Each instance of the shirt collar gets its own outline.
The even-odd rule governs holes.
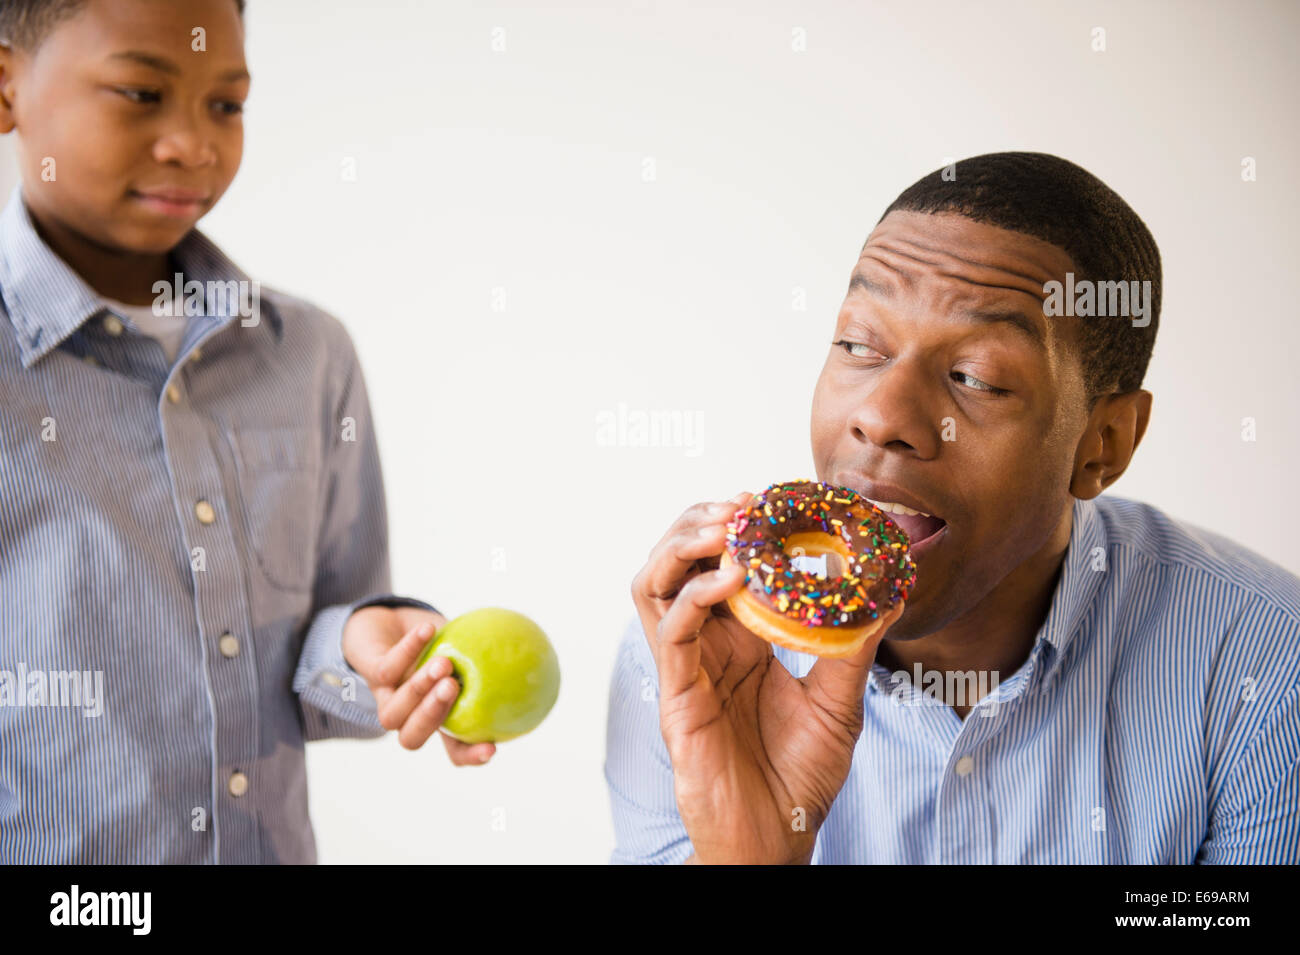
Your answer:
[[[1094,501],[1074,498],[1073,502],[1071,535],[1048,613],[1038,632],[1026,664],[1022,669],[1025,686],[1035,683],[1041,685],[1058,671],[1067,649],[1083,625],[1098,593],[1103,577],[1109,570],[1109,557],[1105,528]],[[892,675],[882,664],[874,663],[867,683],[876,690],[888,694],[893,686]]]
[[[1047,617],[1039,631],[1035,644],[1047,644],[1054,650],[1042,668],[1041,680],[1046,680],[1056,672],[1070,645],[1084,625],[1099,593],[1104,576],[1110,572],[1107,534],[1095,500],[1073,500],[1073,523],[1070,540],[1059,579]]]
[[[0,295],[17,334],[23,367],[30,367],[87,321],[105,309],[104,300],[38,235],[23,199],[21,183],[15,186],[0,218]],[[205,235],[194,228],[172,252],[186,282],[197,281],[203,284],[206,317],[220,326],[239,318],[238,299],[214,288],[215,283],[246,282],[251,290],[259,288]],[[282,333],[282,319],[273,305],[258,292],[259,316],[268,316],[277,339]]]

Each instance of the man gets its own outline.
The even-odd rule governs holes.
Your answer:
[[[1133,210],[1101,181],[1072,163],[1041,153],[1001,153],[976,157],[918,180],[888,208],[861,251],[812,402],[812,443],[818,478],[932,517],[897,520],[926,537],[913,541],[918,581],[901,615],[851,659],[821,659],[775,647],[742,628],[721,602],[744,587],[743,569],[717,570],[728,519],[749,497],[692,507],[667,531],[632,584],[639,620],[624,639],[611,685],[606,769],[617,835],[615,862],[1179,863],[1300,861],[1300,579],[1228,539],[1175,521],[1149,505],[1101,495],[1126,469],[1147,427],[1153,396],[1140,388],[1158,327],[1161,273],[1156,242]]]

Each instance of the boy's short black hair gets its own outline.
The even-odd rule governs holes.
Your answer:
[[[1157,245],[1146,225],[1126,202],[1094,175],[1075,164],[1054,155],[1030,152],[1004,152],[980,155],[956,163],[955,178],[943,178],[944,167],[923,177],[899,195],[880,218],[894,211],[959,214],[973,220],[1044,239],[1068,252],[1076,267],[1075,281],[1151,281],[1151,311],[1148,324],[1140,328],[1123,318],[1078,318],[1083,374],[1091,409],[1102,394],[1130,392],[1140,388],[1150,359],[1158,325],[1161,296],[1161,263]]]
[[[17,49],[30,50],[36,49],[60,20],[73,15],[87,0],[0,0],[0,42]],[[245,0],[234,0],[241,15],[244,11]]]

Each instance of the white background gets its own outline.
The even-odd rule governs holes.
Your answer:
[[[1145,387],[1156,394],[1151,427],[1131,468],[1113,490],[1237,539],[1294,572],[1300,569],[1294,489],[1298,400],[1294,264],[1299,256],[1294,40],[1300,20],[1293,3],[689,3],[542,3],[248,0],[248,56],[254,77],[243,171],[203,228],[256,278],[318,302],[348,325],[366,370],[386,470],[395,590],[430,600],[450,615],[492,604],[531,614],[554,639],[564,672],[559,704],[539,731],[503,746],[488,767],[453,769],[437,743],[411,754],[394,740],[320,742],[309,746],[312,810],[322,862],[605,861],[613,838],[602,768],[609,674],[618,637],[633,613],[628,583],[667,524],[690,504],[813,474],[808,434],[810,398],[858,249],[886,205],[911,182],[950,159],[1017,147],[1053,152],[1087,167],[1124,196],[1150,226],[1162,250],[1165,286],[1161,327]],[[691,447],[605,446],[596,422],[622,405],[626,413],[674,412],[704,427]],[[1241,181],[1244,156],[1257,159],[1258,182]],[[1257,441],[1240,439],[1245,416],[1257,420]],[[1106,29],[1106,51],[1091,49],[1096,26]]]

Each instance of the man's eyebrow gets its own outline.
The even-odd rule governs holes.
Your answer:
[[[1039,349],[1046,351],[1046,337],[1044,327],[1022,312],[1014,309],[967,309],[960,312],[960,316],[975,323],[984,324],[1006,323],[1019,330]],[[855,272],[851,278],[850,289],[858,288],[878,298],[891,300],[894,296],[893,288],[873,281],[866,276]]]
[[[167,58],[143,51],[128,50],[112,54],[109,59],[121,59],[128,60],[170,75],[177,75],[181,72],[177,64]],[[243,67],[237,67],[226,71],[217,78],[222,81],[232,81],[250,79],[250,75],[247,69]]]
[[[1040,324],[1035,322],[1022,312],[1013,309],[997,310],[986,310],[970,309],[959,313],[965,317],[977,323],[985,324],[1006,323],[1022,332],[1039,350],[1046,351],[1047,347],[1044,329]]]
[[[875,297],[889,299],[893,298],[893,289],[875,282],[859,272],[855,272],[851,278],[850,289],[859,288]]]

